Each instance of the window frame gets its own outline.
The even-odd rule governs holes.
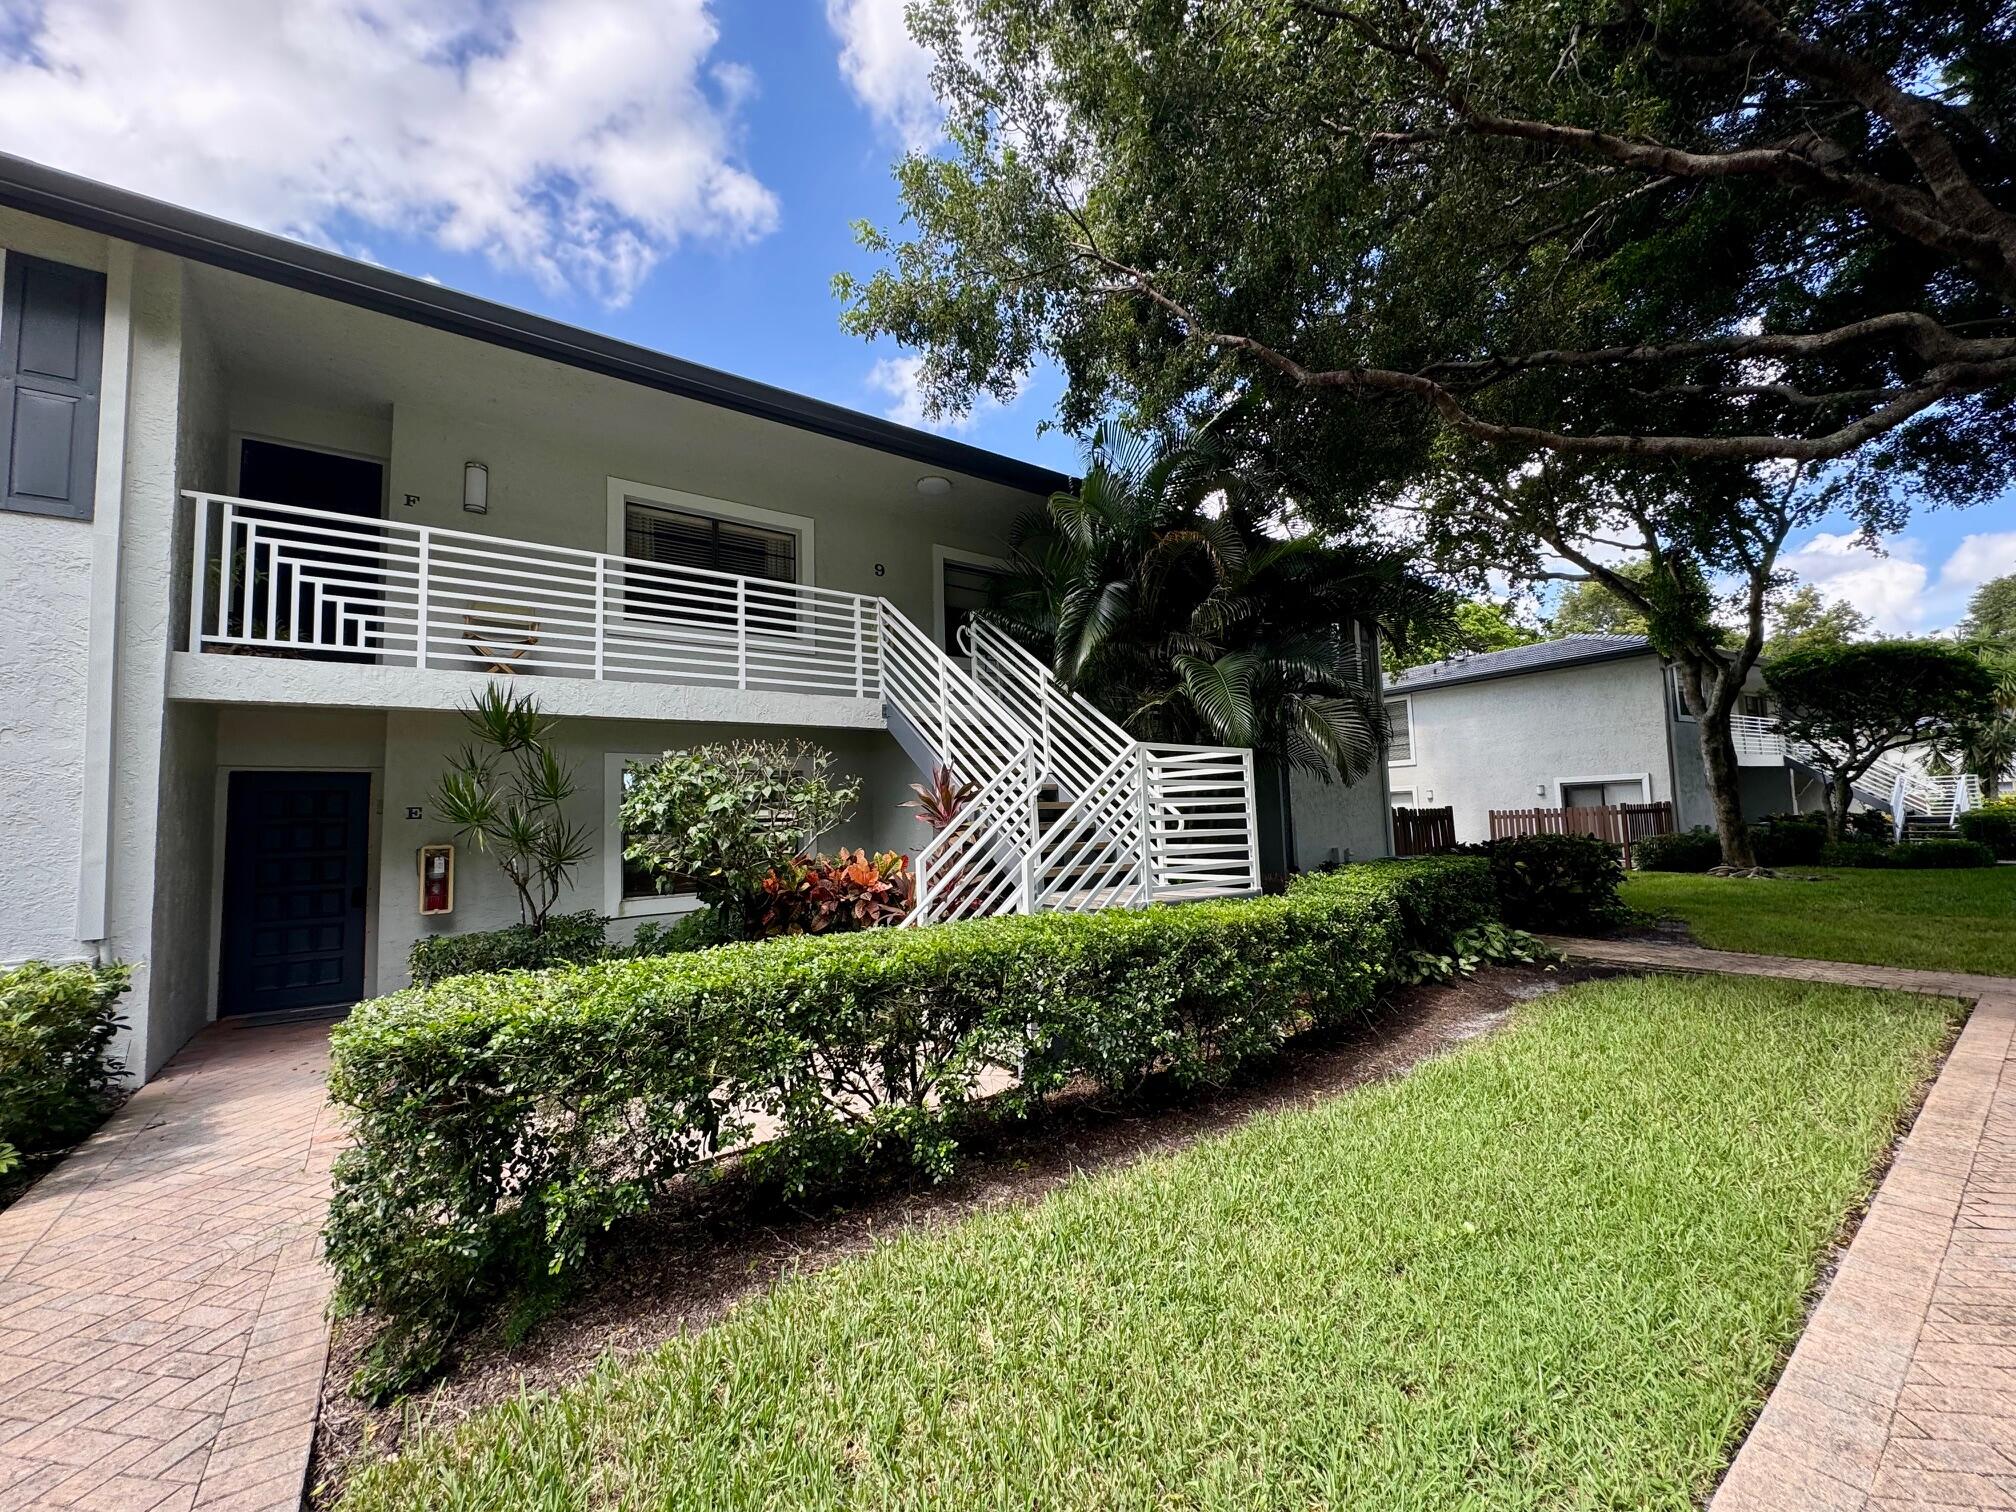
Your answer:
[[[1566,790],[1573,786],[1600,785],[1606,786],[1613,783],[1636,782],[1640,788],[1640,795],[1637,799],[1624,801],[1645,804],[1653,803],[1651,775],[1648,771],[1571,776],[1556,779],[1553,785],[1554,807],[1564,809],[1568,807],[1565,797]]]
[[[607,480],[607,555],[618,560],[629,560],[625,551],[628,509],[632,503],[795,534],[797,541],[794,579],[751,579],[807,589],[817,586],[814,552],[815,522],[809,517],[609,476]],[[654,616],[610,613],[608,623],[622,626],[626,634],[644,637],[656,635],[685,642],[733,644],[735,637],[730,632],[678,627],[674,622]],[[798,629],[772,628],[752,629],[751,639],[786,642],[803,639],[802,626]],[[785,616],[780,614],[775,624],[781,626]]]
[[[663,752],[606,752],[604,758],[603,825],[603,873],[604,913],[611,918],[664,918],[695,912],[704,906],[696,893],[686,892],[634,898],[625,897],[623,885],[623,841],[620,814],[625,766],[630,762],[655,760]]]
[[[1408,755],[1403,759],[1395,758],[1392,753],[1392,745],[1389,740],[1387,764],[1389,768],[1398,767],[1410,767],[1418,765],[1419,756],[1412,695],[1387,692],[1382,695],[1382,708],[1397,702],[1404,706]]]
[[[1388,805],[1389,809],[1407,808],[1413,809],[1418,807],[1416,788],[1394,789],[1389,787],[1388,792],[1389,801]],[[1405,795],[1405,803],[1401,801],[1401,794]]]

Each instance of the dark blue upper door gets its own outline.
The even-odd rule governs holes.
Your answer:
[[[222,1014],[278,1012],[355,1003],[363,991],[369,776],[359,773],[239,772],[229,778],[220,996]]]

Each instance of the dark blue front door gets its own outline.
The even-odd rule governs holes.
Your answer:
[[[362,996],[363,983],[369,776],[361,773],[239,772],[229,777],[219,1012],[230,1014],[281,1012],[354,1003]]]

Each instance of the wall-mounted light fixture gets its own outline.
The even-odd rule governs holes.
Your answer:
[[[486,514],[488,509],[488,470],[486,464],[475,460],[465,461],[464,476],[463,507],[468,513]]]
[[[939,497],[949,493],[953,486],[950,480],[940,475],[926,475],[917,479],[915,486],[919,494],[928,497]]]

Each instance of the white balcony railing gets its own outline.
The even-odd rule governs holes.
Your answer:
[[[850,593],[453,530],[192,492],[196,513],[189,649],[344,658],[415,668],[708,685],[880,698],[877,621],[881,601]]]
[[[875,700],[921,761],[944,765],[980,788],[964,811],[917,856],[918,922],[1053,908],[1084,909],[1259,888],[1252,755],[1247,750],[1139,744],[998,631],[987,631],[969,671],[884,599],[539,543],[194,492],[195,523],[189,594],[189,650],[301,657],[460,672],[722,686]],[[1039,794],[1048,786],[1065,796],[1064,813],[1045,830]]]
[[[1739,764],[1747,766],[1780,766],[1787,758],[1787,745],[1775,722],[1768,718],[1749,715],[1734,715],[1731,719],[1732,733]]]

